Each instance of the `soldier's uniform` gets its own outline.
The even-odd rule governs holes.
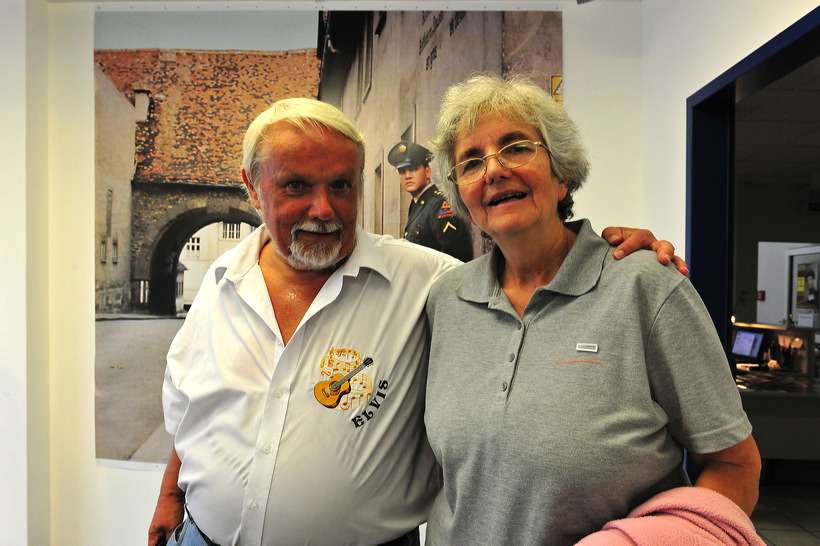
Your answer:
[[[444,252],[463,261],[469,261],[473,257],[471,233],[468,225],[462,220],[454,216],[444,196],[435,184],[430,184],[417,201],[411,201],[404,238],[415,243]]]
[[[434,184],[430,184],[417,199],[410,202],[407,222],[404,233],[404,238],[411,242],[441,251],[465,262],[473,259],[472,236],[469,224],[454,215],[442,192]],[[425,148],[412,142],[401,142],[392,148],[388,155],[388,160],[396,169],[427,167],[433,155]]]

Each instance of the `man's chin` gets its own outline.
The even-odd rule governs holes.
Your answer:
[[[324,247],[331,247],[329,248],[298,248],[303,245],[291,247],[290,255],[286,258],[292,267],[298,270],[305,271],[323,271],[335,268],[345,257],[341,253],[341,244],[334,244],[330,245],[318,245]]]
[[[304,272],[316,272],[329,271],[334,269],[338,261],[328,262],[298,259],[290,255],[287,260],[291,267],[296,270]]]

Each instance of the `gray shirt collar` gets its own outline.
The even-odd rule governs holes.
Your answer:
[[[569,253],[554,279],[547,285],[536,290],[546,290],[570,296],[579,296],[593,289],[599,281],[604,261],[611,246],[594,232],[589,221],[585,219],[564,223],[568,228],[576,232],[578,236]],[[467,301],[490,303],[501,293],[500,284],[497,277],[498,263],[502,256],[498,247],[494,247],[490,253],[463,266],[464,274],[457,293],[460,298]]]

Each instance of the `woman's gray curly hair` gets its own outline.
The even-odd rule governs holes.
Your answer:
[[[533,125],[551,155],[552,173],[569,188],[566,197],[558,203],[558,212],[562,219],[572,218],[573,193],[581,187],[588,175],[589,163],[577,127],[564,110],[531,76],[517,75],[505,78],[492,74],[477,74],[462,82],[452,85],[446,92],[442,101],[435,136],[429,143],[435,155],[438,174],[443,185],[442,189],[455,214],[464,218],[469,218],[469,213],[456,185],[448,176],[454,165],[454,151],[457,141],[471,132],[480,120],[489,115],[495,115],[511,122]]]

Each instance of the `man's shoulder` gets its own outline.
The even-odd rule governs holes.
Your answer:
[[[455,216],[451,206],[443,192],[436,185],[432,185],[428,190],[428,196],[426,196],[425,206],[426,206],[431,219],[435,219],[448,221],[466,225],[466,221]]]
[[[418,198],[418,204],[419,204],[425,207],[430,207],[435,206],[445,200],[445,197],[442,191],[434,184],[429,184],[424,190]]]
[[[431,273],[442,272],[457,267],[463,263],[459,260],[442,252],[402,239],[396,239],[391,236],[367,233],[369,241],[385,264],[390,270],[422,272],[426,270]]]
[[[446,202],[446,198],[442,190],[434,184],[430,188],[430,202],[435,203],[439,203]]]
[[[443,198],[444,194],[440,188],[435,183],[431,183],[429,187],[428,186],[428,191],[433,195],[439,196]]]
[[[492,260],[489,253],[477,257],[470,261],[465,263],[460,267],[451,269],[443,273],[436,281],[433,290],[439,295],[454,295],[457,289],[466,283],[471,285],[484,280],[489,268],[487,262]]]

